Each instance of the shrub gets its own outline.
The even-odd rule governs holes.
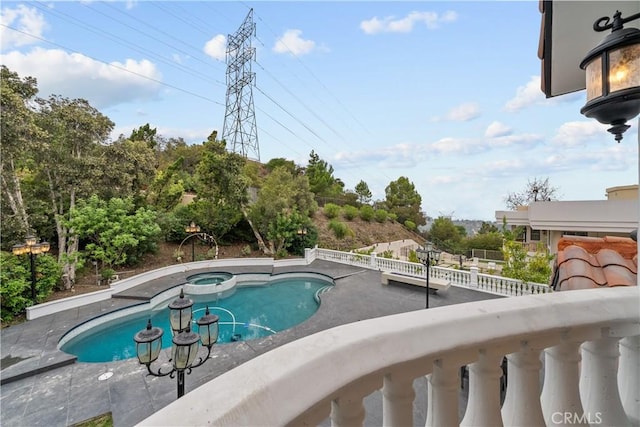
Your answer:
[[[343,214],[346,220],[352,220],[357,217],[359,213],[359,209],[354,206],[350,205],[345,205],[343,208]]]
[[[323,209],[323,212],[326,217],[330,219],[336,218],[340,213],[341,207],[333,203],[326,203]]]
[[[388,215],[387,211],[383,209],[378,209],[377,211],[376,209],[374,216],[376,221],[380,223],[382,223],[386,222]]]
[[[373,219],[375,212],[373,208],[369,205],[363,205],[360,209],[360,218],[364,221],[370,221]]]
[[[29,257],[19,257],[7,252],[0,252],[0,289],[0,297],[1,305],[0,316],[3,321],[11,320],[14,316],[24,312],[27,307],[32,305],[31,292],[31,273]],[[36,301],[42,302],[51,294],[56,285],[60,281],[62,273],[60,266],[51,254],[38,255],[35,261],[36,269]]]
[[[392,250],[384,250],[379,256],[383,258],[389,259],[393,259],[394,258],[394,254]]]
[[[331,220],[328,225],[329,229],[333,231],[334,234],[337,239],[342,239],[348,236],[353,234],[353,232],[345,223],[335,220]]]
[[[415,231],[417,228],[416,223],[410,220],[406,220],[404,223],[404,225],[408,230]]]
[[[393,222],[396,222],[398,217],[396,213],[391,212],[389,213],[388,214],[388,219]]]

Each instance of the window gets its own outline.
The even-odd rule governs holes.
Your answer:
[[[540,241],[541,233],[541,231],[539,230],[533,230],[533,229],[531,230],[530,239],[532,241]]]

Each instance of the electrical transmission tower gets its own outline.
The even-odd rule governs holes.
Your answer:
[[[228,35],[226,58],[227,67],[226,76],[227,91],[226,96],[226,106],[222,137],[228,143],[232,144],[232,151],[240,154],[246,158],[260,161],[253,93],[252,89],[255,84],[255,74],[250,66],[255,59],[256,50],[251,45],[252,38],[255,34],[256,26],[253,20],[253,9],[251,9],[242,24],[234,34]]]

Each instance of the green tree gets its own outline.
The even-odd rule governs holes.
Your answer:
[[[72,100],[58,96],[52,96],[46,100],[39,100],[37,123],[47,134],[38,141],[37,160],[38,171],[48,184],[51,211],[55,216],[55,220],[59,258],[62,265],[64,285],[66,289],[70,289],[75,280],[78,248],[78,241],[74,234],[66,227],[65,222],[78,199],[95,194],[100,181],[96,179],[96,160],[101,147],[107,140],[114,124],[86,101],[82,99]]]
[[[258,193],[257,200],[248,207],[248,218],[255,232],[263,243],[262,249],[265,254],[275,255],[278,247],[286,247],[290,243],[287,235],[284,242],[278,241],[282,236],[273,232],[271,223],[287,221],[299,222],[296,215],[298,214],[305,220],[297,226],[309,228],[310,223],[309,219],[318,208],[310,189],[306,175],[299,175],[293,176],[286,167],[278,167],[268,175]],[[278,237],[277,241],[272,241],[270,237]]]
[[[323,160],[312,150],[310,156],[308,164],[305,170],[305,174],[308,178],[310,190],[318,196],[327,197],[336,197],[342,194],[344,190],[344,184],[339,180],[333,176],[334,171],[333,167]]]
[[[264,165],[268,172],[272,172],[274,170],[278,167],[283,167],[287,169],[292,175],[297,175],[299,172],[298,168],[294,162],[290,160],[283,158],[273,158]]]
[[[155,128],[152,129],[148,123],[138,128],[133,130],[128,140],[135,141],[140,141],[145,143],[148,148],[155,149],[158,144],[156,139],[157,129]]]
[[[499,232],[499,230],[494,224],[484,221],[483,221],[480,228],[478,232],[478,234],[483,234],[494,233]]]
[[[6,66],[2,65],[0,69],[0,133],[2,149],[2,160],[0,164],[0,176],[2,192],[3,216],[3,241],[11,240],[6,237],[13,231],[16,235],[14,241],[30,232],[31,226],[25,205],[21,183],[21,178],[30,166],[31,153],[36,149],[35,141],[41,132],[35,122],[35,114],[29,106],[33,101],[38,92],[36,80],[32,77],[20,78],[18,74],[9,70]]]
[[[194,207],[200,209],[201,214],[198,219],[200,225],[220,239],[227,233],[242,219],[244,207],[248,201],[247,194],[249,180],[244,174],[245,160],[240,154],[227,152],[225,142],[216,139],[217,133],[214,131],[205,142],[201,160],[197,167],[197,184],[198,204]]]
[[[109,199],[113,197],[133,197],[137,199],[144,193],[153,182],[153,178],[157,170],[157,160],[154,150],[148,146],[148,142],[140,140],[119,139],[111,144],[97,147],[93,161],[95,165],[94,172],[96,182],[100,184],[96,187],[94,192],[104,199]]]
[[[466,245],[467,249],[474,249],[497,250],[501,250],[502,245],[503,241],[503,237],[502,233],[495,231],[497,232],[479,233],[473,237],[468,237],[466,241]]]
[[[435,219],[429,231],[429,237],[436,246],[441,249],[451,253],[460,253],[463,246],[463,237],[459,228],[454,224],[450,218],[442,216]]]
[[[185,189],[182,180],[179,179],[179,173],[185,160],[181,157],[174,162],[174,163],[164,170],[158,169],[155,173],[155,177],[149,188],[147,199],[148,203],[154,206],[159,212],[168,212],[175,208],[180,201]]]
[[[389,212],[396,214],[398,222],[403,223],[407,220],[414,222],[417,226],[426,224],[426,220],[420,209],[422,200],[413,183],[406,177],[400,177],[399,179],[390,183],[385,189],[385,193],[386,197],[385,204]]]
[[[80,199],[71,212],[71,219],[64,225],[77,237],[83,241],[88,242],[84,249],[87,257],[100,262],[102,267],[112,267],[138,261],[143,254],[154,249],[161,231],[157,223],[157,216],[154,211],[141,207],[136,210],[132,199],[113,198],[108,201],[101,200],[97,196],[93,196],[88,199]]]
[[[372,194],[366,182],[362,180],[355,186],[355,192],[358,197],[358,202],[364,204],[368,204],[371,202]]]

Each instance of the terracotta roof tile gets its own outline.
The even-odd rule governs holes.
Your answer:
[[[558,244],[558,251],[554,268],[554,274],[551,285],[556,290],[567,290],[622,286],[637,286],[637,243],[629,238],[608,236],[603,238],[599,238],[575,236],[564,236]]]

